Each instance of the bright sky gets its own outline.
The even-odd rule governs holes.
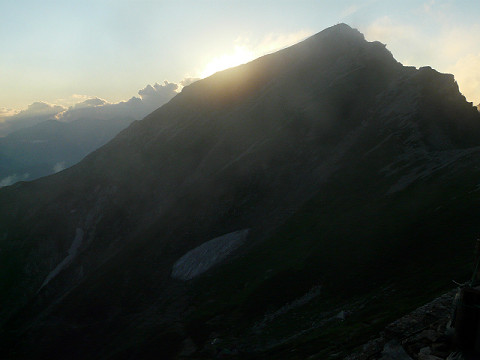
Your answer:
[[[84,0],[80,1],[26,0],[0,0],[0,115],[14,113],[37,101],[66,106],[94,96],[112,102],[129,99],[148,84],[161,83],[165,80],[177,83],[188,77],[203,77],[223,68],[239,64],[294,43],[337,23],[344,22],[364,33],[369,41],[378,40],[386,44],[397,60],[405,64],[418,66],[429,65],[440,71],[453,73],[467,99],[475,104],[480,103],[480,0],[367,0],[363,1],[331,0],[138,0]]]

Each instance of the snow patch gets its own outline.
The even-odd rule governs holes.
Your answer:
[[[68,251],[68,254],[63,261],[56,266],[49,274],[44,281],[39,290],[40,290],[45,286],[55,277],[67,266],[73,261],[77,254],[78,250],[82,243],[84,234],[83,230],[81,228],[77,228],[75,237]]]
[[[249,230],[250,229],[245,229],[226,234],[208,241],[188,252],[175,262],[172,268],[171,276],[176,279],[183,280],[189,280],[205,272],[227,258],[230,254],[241,246],[246,240]]]

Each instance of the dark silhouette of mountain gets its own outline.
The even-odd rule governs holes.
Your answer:
[[[449,289],[451,279],[460,280],[470,272],[472,242],[478,233],[480,114],[460,93],[452,75],[442,74],[428,67],[417,69],[400,65],[382,43],[366,41],[361,33],[342,23],[325,30],[299,44],[241,66],[226,70],[184,88],[180,94],[144,119],[133,123],[107,144],[64,172],[27,183],[18,183],[0,190],[0,320],[3,357],[78,359],[183,358],[208,359],[218,357],[292,359],[342,357],[388,323]]]
[[[86,119],[81,119],[68,123],[55,120],[49,120],[27,128],[16,131],[0,139],[0,186],[10,185],[21,180],[32,180],[42,176],[49,175],[64,169],[78,162],[89,153],[108,142],[123,129],[127,127],[134,119],[124,118],[113,118],[108,120]]]

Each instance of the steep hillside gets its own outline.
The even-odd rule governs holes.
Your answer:
[[[480,114],[460,93],[452,75],[441,74],[432,69],[403,67],[379,42],[367,42],[360,32],[342,24],[325,30],[299,44],[194,83],[145,119],[135,122],[106,145],[67,171],[29,183],[20,183],[0,190],[0,323],[3,354],[16,358],[159,358],[211,358],[217,356],[276,359],[341,357],[389,322],[449,288],[451,278],[460,279],[470,272],[470,247],[480,227],[476,217],[479,208]]]

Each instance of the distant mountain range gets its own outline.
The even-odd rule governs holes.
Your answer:
[[[86,359],[213,359],[339,359],[365,342],[386,324],[449,289],[452,279],[460,281],[470,275],[473,243],[480,230],[480,113],[461,95],[453,76],[425,67],[418,69],[399,64],[381,42],[367,42],[361,33],[342,23],[327,29],[294,46],[199,81],[187,87],[167,104],[125,129],[111,141],[66,171],[31,182],[22,182],[0,189],[0,358]]]
[[[68,122],[63,122],[55,120],[50,120],[42,122],[33,126],[18,130],[4,137],[0,137],[0,186],[6,186],[22,180],[32,180],[42,176],[49,175],[64,169],[78,162],[89,153],[106,143],[131,123],[135,119],[129,118],[114,117],[107,120],[86,118]]]

